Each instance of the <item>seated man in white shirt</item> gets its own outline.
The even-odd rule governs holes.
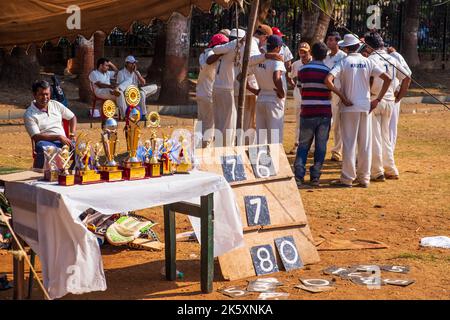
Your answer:
[[[43,168],[44,164],[44,147],[52,146],[60,148],[64,145],[71,146],[75,133],[77,121],[76,116],[67,107],[56,101],[50,99],[51,93],[50,85],[47,81],[41,80],[33,83],[32,88],[33,94],[35,99],[27,109],[24,115],[24,120],[25,128],[35,144],[36,157],[33,164],[33,168]],[[66,137],[62,123],[62,119],[69,120],[70,132],[69,137]]]
[[[118,90],[116,85],[111,83],[111,79],[115,77],[118,71],[117,67],[111,62],[105,58],[99,58],[96,64],[96,70],[93,70],[89,75],[89,79],[91,83],[91,86],[96,97],[106,100],[108,99],[115,101],[119,108],[120,112],[123,116],[125,115],[126,107],[125,99],[122,91]],[[110,71],[109,68],[111,68],[115,71]]]
[[[152,85],[144,86],[146,82],[145,80],[137,69],[137,60],[131,55],[126,57],[125,62],[124,68],[119,71],[117,75],[117,83],[120,90],[124,93],[128,86],[133,85],[140,87],[140,94],[141,94],[139,106],[143,119],[147,113],[146,100],[147,97],[157,92],[157,85]]]

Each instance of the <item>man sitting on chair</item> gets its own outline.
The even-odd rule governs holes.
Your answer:
[[[137,60],[131,55],[126,57],[125,64],[124,68],[119,71],[117,77],[117,82],[121,91],[124,93],[128,86],[133,85],[140,87],[140,96],[141,94],[139,105],[142,117],[143,117],[147,114],[146,101],[147,97],[153,94],[157,91],[157,85],[152,85],[144,86],[146,82],[145,80],[137,69]]]
[[[33,83],[32,88],[33,94],[35,99],[27,109],[24,115],[24,120],[25,128],[35,144],[36,157],[33,166],[35,168],[43,168],[44,164],[44,147],[53,146],[60,148],[64,145],[72,146],[72,140],[75,135],[77,121],[76,117],[72,111],[57,101],[50,99],[51,93],[50,85],[47,81],[39,80]],[[63,119],[69,121],[70,130],[69,138],[65,134],[62,123]]]
[[[111,62],[105,58],[101,58],[97,60],[96,69],[92,71],[89,75],[89,79],[94,92],[95,96],[101,99],[107,100],[107,99],[115,101],[119,108],[122,115],[125,115],[126,107],[125,99],[122,91],[118,90],[117,85],[111,83],[111,79],[115,78],[118,71],[117,67]],[[115,71],[110,71],[109,68],[111,68]]]

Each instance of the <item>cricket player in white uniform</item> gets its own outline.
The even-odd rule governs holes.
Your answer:
[[[284,109],[287,87],[284,75],[286,70],[283,62],[275,60],[266,59],[265,61],[251,68],[251,71],[255,74],[259,87],[258,91],[248,86],[248,89],[257,95],[256,108],[256,120],[257,144],[276,143],[282,143],[283,138],[284,116]],[[267,48],[269,53],[279,53],[283,44],[281,37],[272,35],[267,38]]]
[[[312,61],[311,49],[308,43],[303,42],[298,45],[298,52],[300,59],[296,61],[292,64],[291,71],[288,78],[290,82],[294,87],[293,97],[294,97],[295,116],[296,120],[295,138],[294,149],[289,152],[295,154],[299,143],[300,122],[301,104],[301,84],[298,80],[298,72],[301,67],[306,64]]]
[[[212,50],[215,46],[224,44],[229,42],[229,40],[225,35],[218,33],[211,38],[207,49],[200,55],[199,60],[200,69],[196,89],[196,96],[198,108],[198,126],[201,126],[202,147],[206,147],[210,145],[214,138],[214,121],[213,98],[212,99],[213,87],[219,56],[217,56],[217,60],[210,64],[207,63],[207,59],[214,54]],[[200,128],[196,127],[196,132],[200,131]]]
[[[394,111],[393,111],[390,123],[390,137],[392,144],[393,150],[395,153],[395,149],[397,140],[397,130],[400,112],[401,103],[401,99],[396,98],[396,102],[394,106]],[[407,63],[401,54],[396,51],[394,47],[388,47],[387,52],[392,56],[400,62],[400,64],[410,77],[412,76],[412,72]],[[398,81],[394,80],[396,83],[395,87],[397,96],[400,90]]]
[[[240,29],[232,29],[230,35],[230,42],[213,48],[214,55],[210,56],[207,60],[208,64],[214,62],[218,55],[220,55],[213,87],[213,100],[215,129],[215,145],[220,146],[231,146],[235,144],[236,126],[237,110],[234,97],[234,88],[237,75],[240,72],[235,64],[236,56],[236,48],[238,41],[242,41],[239,54],[242,60],[244,47],[243,43],[245,39],[245,31]],[[279,55],[260,54],[255,56],[250,56],[249,61],[249,66],[262,62],[267,57],[271,57],[274,59],[280,59]],[[218,139],[217,133],[222,133],[222,140]]]
[[[330,72],[325,81],[327,87],[342,98],[347,98],[340,105],[340,114],[343,149],[342,170],[340,180],[332,182],[333,185],[344,187],[352,187],[353,182],[357,181],[360,187],[368,187],[370,183],[371,157],[371,142],[372,138],[371,131],[371,116],[370,111],[375,108],[383,98],[390,85],[391,80],[388,74],[374,63],[360,54],[356,52],[360,45],[360,40],[352,34],[346,34],[343,41],[339,41],[339,46],[345,48],[348,54],[347,58],[340,61]],[[382,88],[378,96],[374,100],[370,101],[370,77],[381,77],[383,84]],[[340,93],[333,84],[334,79],[339,79],[341,86]]]
[[[365,35],[365,42],[368,46],[366,50],[370,54],[368,58],[389,74],[392,80],[390,85],[382,100],[372,112],[372,156],[371,177],[372,181],[382,182],[386,179],[398,179],[399,173],[394,161],[394,154],[390,137],[390,122],[395,106],[396,99],[401,99],[406,93],[409,86],[410,80],[405,71],[397,60],[388,54],[385,50],[382,37],[376,32],[371,32]],[[383,82],[380,78],[374,76],[371,88],[371,97],[374,98],[380,93]],[[396,98],[394,94],[396,86],[400,81],[401,89]]]
[[[339,105],[339,98],[336,94],[332,93],[332,98],[331,102],[332,106],[332,121],[334,140],[334,145],[331,151],[332,155],[331,156],[331,161],[340,161],[342,158],[342,142],[340,126]],[[327,35],[326,43],[329,50],[328,54],[324,61],[324,64],[331,69],[338,63],[348,55],[346,53],[339,49],[338,43],[341,39],[341,38],[338,32],[332,32]],[[334,84],[338,90],[340,88],[340,83],[338,79],[335,79]]]

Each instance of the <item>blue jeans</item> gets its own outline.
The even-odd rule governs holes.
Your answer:
[[[36,158],[35,158],[33,166],[34,168],[38,168],[42,169],[44,166],[44,147],[51,146],[56,146],[54,147],[62,148],[63,144],[59,141],[51,141],[39,140],[35,145]]]
[[[327,141],[328,141],[331,123],[331,117],[314,117],[306,118],[300,117],[300,134],[296,157],[294,164],[295,176],[299,179],[304,179],[306,172],[306,168],[307,156],[314,138],[315,141],[314,163],[310,168],[310,174],[311,180],[320,179],[321,171],[326,153]]]

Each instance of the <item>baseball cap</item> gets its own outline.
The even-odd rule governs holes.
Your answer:
[[[257,31],[258,31],[264,34],[265,35],[269,36],[273,34],[272,28],[269,26],[265,24],[262,24],[258,26]]]
[[[280,30],[278,27],[272,27],[272,31],[273,35],[279,36],[281,37],[285,36]]]
[[[134,63],[139,61],[137,60],[136,60],[134,56],[130,55],[126,57],[125,62],[128,63]]]
[[[217,45],[220,45],[229,42],[229,39],[224,35],[220,33],[212,36],[209,42],[208,47],[209,48],[211,48]]]
[[[244,30],[240,29],[233,28],[230,32],[230,37],[237,38],[242,38],[246,36],[246,32]]]
[[[303,51],[310,52],[311,49],[309,44],[306,42],[302,42],[301,44],[300,42],[298,49],[299,51]]]
[[[270,46],[277,47],[281,47],[283,45],[283,41],[280,36],[272,35],[267,38],[267,45]]]

